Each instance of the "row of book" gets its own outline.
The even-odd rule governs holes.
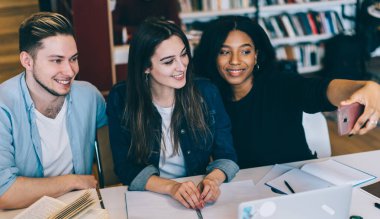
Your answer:
[[[254,7],[255,5],[255,0],[178,0],[181,11],[187,13],[201,11],[217,11],[235,9]],[[299,4],[311,2],[322,1],[337,1],[335,0],[258,0],[258,6],[280,5],[291,4]]]
[[[278,5],[295,4],[299,4],[312,2],[321,1],[319,2],[334,1],[336,0],[258,0],[258,5],[261,6]]]
[[[276,49],[276,56],[278,60],[296,60],[297,62],[297,66],[299,69],[305,67],[309,67],[319,65],[321,65],[322,59],[324,55],[324,48],[322,43],[318,44],[303,44],[291,46],[289,45],[278,47]]]
[[[286,13],[278,15],[262,18],[259,19],[259,23],[263,28],[271,39],[303,36],[325,34],[329,34],[334,35],[343,32],[344,28],[340,17],[336,11],[331,10],[329,11],[323,11],[315,12],[317,11],[300,12],[293,14],[288,14]]]
[[[254,7],[254,0],[178,0],[180,6],[181,12],[190,13],[190,12],[203,11],[216,11],[233,9]]]

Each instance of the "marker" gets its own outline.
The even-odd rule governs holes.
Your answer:
[[[291,192],[291,193],[295,193],[295,192],[288,182],[285,180],[284,181],[284,182],[286,186]]]
[[[363,219],[363,217],[355,215],[353,215],[349,217],[351,218],[349,219]]]
[[[374,206],[379,209],[380,209],[380,203],[376,203],[375,201]]]

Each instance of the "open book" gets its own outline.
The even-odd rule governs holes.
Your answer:
[[[62,201],[48,196],[44,196],[23,211],[14,218],[16,219],[54,219],[63,218],[98,219],[104,219],[108,218],[108,213],[105,209],[101,209],[98,203],[99,201],[95,189],[86,190],[72,193],[73,195],[70,202],[66,203]]]
[[[294,190],[294,192],[300,192],[323,188],[329,187],[335,185],[345,185],[349,184],[355,186],[376,178],[375,176],[371,175],[360,170],[349,166],[339,162],[331,159],[325,161],[308,163],[304,165],[299,169],[295,168],[288,171],[278,177],[267,182],[265,184],[271,187],[281,193],[287,194],[291,193],[289,186]],[[289,185],[288,187],[285,182],[285,180]]]

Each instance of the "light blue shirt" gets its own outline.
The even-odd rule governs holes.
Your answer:
[[[33,177],[43,177],[41,141],[35,119],[34,111],[35,107],[28,90],[25,80],[25,73],[22,73],[0,84],[0,196],[12,185],[18,176]],[[78,81],[73,82],[70,93],[65,97],[68,104],[66,122],[73,158],[74,174],[91,174],[94,152],[96,133],[96,129],[104,126],[107,122],[107,118],[105,112],[106,105],[104,99],[98,90],[88,82]]]

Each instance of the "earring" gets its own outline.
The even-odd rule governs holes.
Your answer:
[[[149,79],[149,72],[145,72],[145,82],[148,83]]]

